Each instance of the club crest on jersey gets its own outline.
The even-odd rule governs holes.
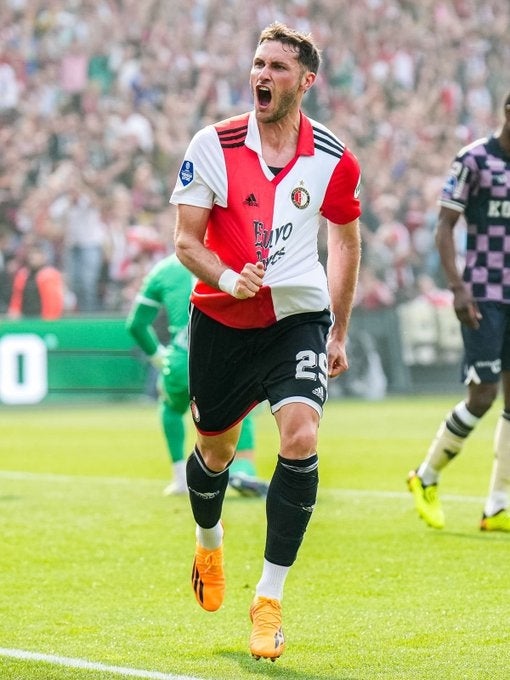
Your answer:
[[[183,185],[186,186],[193,180],[194,176],[194,167],[192,161],[184,160],[180,169],[179,174],[180,179]]]
[[[299,209],[305,209],[309,206],[310,202],[310,195],[308,191],[302,186],[298,186],[292,190],[291,195],[291,200],[294,206]]]

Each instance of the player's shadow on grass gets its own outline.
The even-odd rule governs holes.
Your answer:
[[[227,659],[233,663],[237,663],[241,670],[246,673],[250,673],[255,677],[274,678],[278,680],[360,680],[355,676],[330,669],[319,676],[313,673],[296,671],[296,669],[286,667],[284,658],[272,662],[268,660],[261,659],[257,661],[244,652],[243,653],[229,650],[219,651],[220,656]]]
[[[466,531],[466,532],[447,530],[444,529],[435,533],[434,538],[440,539],[443,538],[457,538],[474,540],[479,541],[493,541],[500,542],[510,540],[510,535],[503,532],[488,532],[478,531],[478,533]]]

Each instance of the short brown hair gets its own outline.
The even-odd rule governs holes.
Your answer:
[[[259,39],[258,46],[264,42],[272,40],[278,41],[285,45],[289,45],[297,49],[298,55],[298,61],[306,68],[317,75],[321,60],[320,51],[313,40],[311,34],[304,34],[290,28],[284,24],[279,22],[274,22],[262,30]]]

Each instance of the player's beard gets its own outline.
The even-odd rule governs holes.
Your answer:
[[[280,95],[277,107],[273,111],[272,113],[258,112],[257,118],[262,123],[266,124],[277,123],[285,117],[296,108],[297,88],[295,89],[283,91]]]

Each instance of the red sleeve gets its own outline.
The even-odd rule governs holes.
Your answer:
[[[359,198],[361,175],[358,159],[346,148],[341,158],[333,172],[321,208],[321,214],[335,224],[346,224],[353,221],[361,215],[361,207]]]

